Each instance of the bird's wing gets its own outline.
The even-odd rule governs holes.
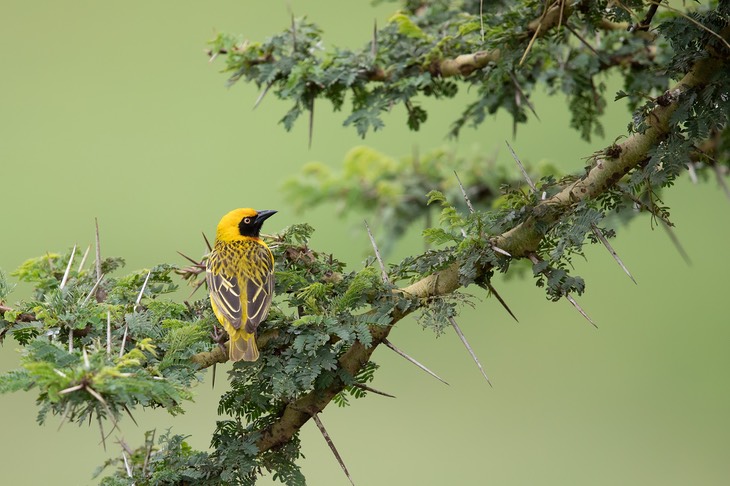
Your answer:
[[[256,276],[246,279],[246,298],[247,302],[245,302],[247,319],[245,328],[246,332],[254,333],[259,324],[266,318],[272,301],[274,290],[274,261],[268,248],[263,247],[259,250],[258,259],[260,264],[259,271]]]
[[[226,265],[222,264],[220,255],[214,250],[209,257],[206,267],[206,278],[209,289],[211,299],[222,316],[236,329],[240,328],[242,321],[242,316],[246,315],[246,301],[241,298],[241,290],[239,284],[238,277],[233,274],[228,275],[225,271]]]

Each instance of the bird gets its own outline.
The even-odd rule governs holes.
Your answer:
[[[255,338],[257,327],[267,317],[274,293],[274,258],[270,249],[260,237],[260,232],[263,222],[276,213],[276,210],[255,210],[251,208],[239,208],[229,212],[223,216],[218,224],[214,246],[208,257],[206,264],[206,279],[209,290],[211,307],[218,320],[229,336],[228,353],[230,361],[255,361],[260,357]]]

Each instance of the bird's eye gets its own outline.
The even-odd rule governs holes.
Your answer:
[[[250,224],[251,222],[251,218],[247,217],[243,219],[244,224]]]

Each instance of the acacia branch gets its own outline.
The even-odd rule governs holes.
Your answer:
[[[717,58],[707,58],[697,62],[684,78],[665,94],[662,101],[647,116],[647,129],[642,133],[635,133],[610,153],[619,154],[613,158],[597,158],[593,167],[583,178],[566,186],[562,191],[550,198],[540,202],[525,221],[508,231],[492,239],[492,243],[507,251],[515,257],[523,257],[536,250],[545,233],[545,229],[553,225],[576,204],[581,201],[596,198],[618,182],[628,171],[637,166],[646,158],[649,151],[668,135],[670,128],[670,117],[676,108],[678,99],[686,90],[703,85],[710,81],[722,63]],[[340,380],[336,380],[324,390],[315,390],[288,404],[273,424],[260,431],[261,435],[256,444],[260,453],[288,442],[313,415],[323,410],[335,396],[345,388],[346,384]],[[366,364],[377,347],[387,336],[397,322],[415,310],[412,306],[407,310],[394,309],[391,314],[391,323],[386,326],[370,326],[372,343],[368,348],[357,341],[339,360],[339,367],[353,377]],[[444,269],[396,291],[416,299],[448,294],[460,288],[459,275],[459,263],[455,262]]]

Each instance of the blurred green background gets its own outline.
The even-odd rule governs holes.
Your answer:
[[[622,228],[614,245],[639,282],[633,285],[602,247],[589,248],[588,262],[576,261],[576,273],[587,279],[587,294],[578,300],[600,327],[594,330],[567,302],[549,303],[531,280],[494,281],[521,321],[515,325],[497,303],[480,292],[477,309],[464,309],[459,322],[495,384],[490,389],[454,334],[435,339],[411,318],[398,324],[391,340],[445,378],[450,387],[435,381],[385,348],[373,356],[381,366],[373,386],[398,396],[395,400],[373,395],[343,410],[331,405],[321,417],[357,484],[642,485],[730,484],[730,327],[726,309],[730,204],[713,182],[694,186],[684,179],[666,195],[679,235],[693,262],[686,266],[662,230],[652,230],[645,216]],[[369,244],[356,219],[337,221],[330,207],[293,215],[281,196],[280,183],[310,160],[338,167],[348,149],[363,142],[321,103],[316,113],[313,146],[308,149],[306,122],[289,134],[277,123],[287,107],[269,97],[253,112],[257,89],[243,84],[226,89],[220,63],[208,64],[202,50],[217,30],[243,34],[258,41],[289,26],[291,11],[319,22],[329,43],[358,48],[369,40],[375,19],[381,26],[395,9],[395,3],[371,7],[368,2],[303,1],[48,1],[4,0],[0,8],[0,163],[2,178],[1,268],[9,273],[27,258],[93,242],[93,218],[99,218],[104,255],[126,257],[129,271],[163,262],[184,263],[175,250],[198,256],[204,251],[200,231],[212,235],[220,215],[240,205],[280,210],[266,226],[272,232],[304,220],[317,228],[312,247],[334,253],[358,269]],[[226,388],[224,369],[219,368],[216,389],[211,389],[209,375],[182,417],[173,418],[160,411],[135,413],[139,427],[125,418],[102,450],[98,427],[59,426],[57,416],[39,428],[32,392],[0,396],[0,484],[94,484],[91,474],[106,458],[119,455],[118,439],[136,448],[149,428],[189,434],[192,446],[205,450],[216,419],[217,398]],[[512,145],[524,161],[549,160],[570,173],[582,169],[584,158],[606,142],[582,143],[570,129],[562,98],[534,100],[543,121],[521,128]],[[456,103],[429,104],[430,118],[420,133],[406,131],[404,111],[397,107],[386,120],[387,128],[364,142],[395,157],[448,144],[444,136],[459,107]],[[304,472],[312,485],[346,485],[346,479],[316,428],[311,422],[303,428]],[[511,120],[503,114],[474,131],[466,130],[457,145],[459,151],[495,153],[500,163],[513,164],[503,145],[511,136]],[[604,123],[610,139],[624,133],[629,117],[625,107],[611,103]],[[0,372],[18,366],[17,344],[7,340],[0,350]],[[400,243],[390,262],[423,249],[417,233]],[[29,288],[19,285],[9,302],[28,296]]]

